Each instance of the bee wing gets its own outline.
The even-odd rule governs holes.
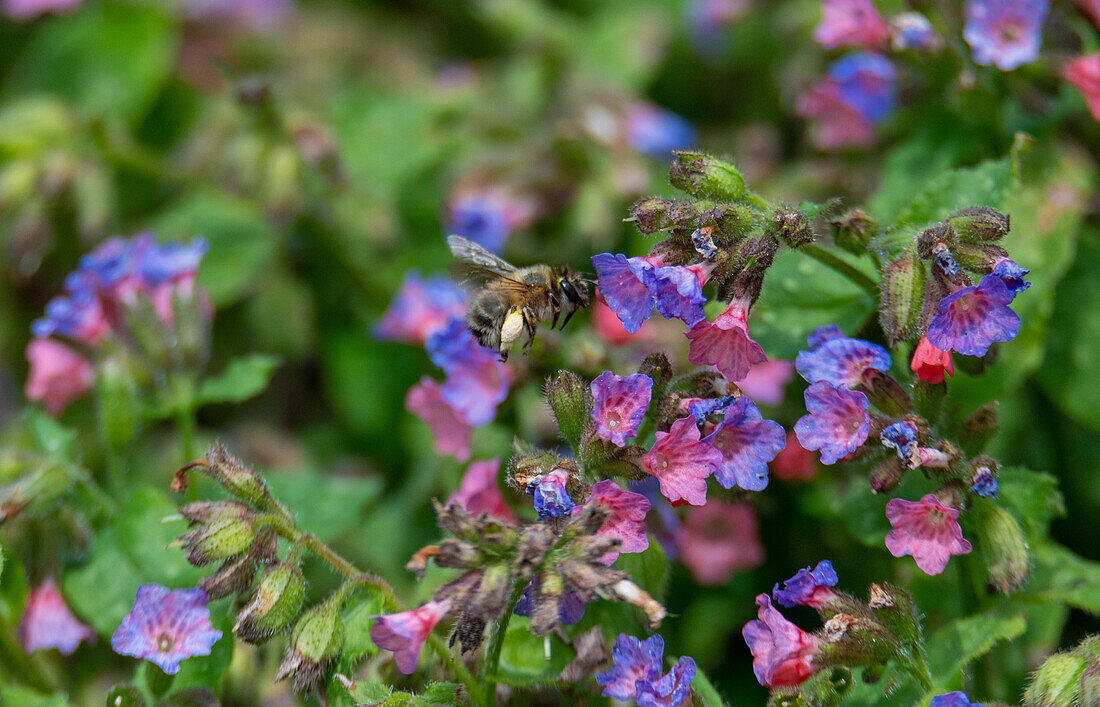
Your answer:
[[[451,272],[458,280],[481,280],[486,281],[502,276],[509,276],[517,270],[514,266],[485,248],[461,236],[452,235],[447,238],[447,243],[455,259],[449,266]]]

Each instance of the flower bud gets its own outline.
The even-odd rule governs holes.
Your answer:
[[[585,430],[591,423],[592,398],[589,388],[577,375],[569,371],[562,370],[553,378],[548,381],[546,389],[546,398],[557,422],[561,433],[575,450],[579,448],[581,438]]]
[[[879,621],[863,616],[840,613],[833,616],[824,624],[822,635],[825,640],[821,648],[821,658],[830,665],[856,666],[886,661],[897,656],[900,646],[898,638]]]
[[[739,203],[717,205],[709,213],[719,230],[728,237],[736,240],[746,236],[757,224],[757,215],[747,205]]]
[[[179,493],[184,493],[189,485],[188,473],[194,469],[200,469],[209,475],[231,494],[244,501],[262,509],[267,509],[274,505],[274,501],[267,487],[266,483],[260,475],[237,460],[221,442],[215,442],[208,450],[204,460],[185,466],[177,472],[172,482],[172,489]]]
[[[877,619],[899,639],[903,645],[910,646],[916,645],[921,638],[920,616],[911,595],[901,588],[889,583],[871,584],[868,605],[874,613]]]
[[[703,258],[707,260],[713,260],[719,253],[718,249],[714,242],[713,235],[713,228],[709,226],[694,230],[691,235],[691,242],[697,253]]]
[[[951,227],[943,224],[928,228],[922,232],[917,241],[917,253],[922,259],[930,260],[934,257],[933,250],[937,245],[942,244],[949,246],[953,245],[955,241],[955,233]]]
[[[793,249],[814,242],[815,236],[806,215],[799,210],[786,207],[779,207],[771,215],[771,230],[774,236],[783,241]]]
[[[868,247],[872,239],[878,233],[878,226],[868,214],[859,209],[853,209],[843,216],[830,222],[834,243],[839,247],[855,255],[865,255],[868,251]]]
[[[282,563],[271,569],[259,583],[254,594],[248,604],[238,614],[233,630],[237,637],[249,643],[257,644],[283,631],[299,616],[305,596],[306,586],[302,573],[296,563]]]
[[[1080,680],[1080,696],[1078,705],[1100,705],[1100,663],[1095,655],[1089,655],[1086,669],[1082,672]]]
[[[959,264],[970,270],[987,273],[992,271],[997,261],[1008,257],[1008,251],[1002,247],[994,244],[969,244],[959,243],[952,248],[955,257]]]
[[[653,197],[638,201],[630,209],[631,218],[640,232],[647,235],[672,228],[675,224],[671,221],[671,209],[673,202],[670,200]]]
[[[999,240],[1010,231],[1010,220],[1008,216],[988,207],[971,207],[956,212],[947,218],[945,223],[954,230],[960,241],[973,243],[978,242]]]
[[[881,410],[892,416],[899,417],[913,411],[913,403],[908,393],[891,375],[869,368],[864,373],[858,387],[862,391],[866,393],[871,402]]]
[[[462,540],[447,538],[440,542],[438,546],[438,553],[434,557],[435,564],[440,567],[463,569],[471,569],[480,566],[483,560],[483,555],[476,545]]]
[[[897,487],[901,482],[907,470],[900,460],[896,455],[892,455],[872,469],[869,480],[873,492],[877,494],[888,493]]]
[[[914,250],[910,249],[886,266],[883,272],[880,287],[881,296],[880,323],[891,345],[895,345],[900,341],[914,338],[921,333],[921,318],[927,274],[925,267]]]
[[[192,565],[200,566],[234,557],[249,549],[256,537],[256,530],[253,523],[254,513],[244,505],[230,501],[188,504],[179,511],[183,516],[199,526],[179,537]]]
[[[999,432],[998,401],[991,401],[978,408],[962,423],[960,437],[963,448],[969,454],[977,454],[981,452],[989,441]]]
[[[674,153],[674,159],[670,167],[670,183],[676,188],[698,198],[709,199],[717,201],[740,201],[748,194],[744,178],[740,172],[732,165],[709,155],[697,152],[683,151]]]
[[[247,552],[237,557],[227,559],[218,570],[199,581],[198,588],[204,590],[210,599],[218,599],[234,594],[244,592],[251,584],[257,569],[262,565],[269,565],[277,561],[277,536],[273,528],[263,528]]]
[[[982,513],[978,531],[990,583],[1003,593],[1007,594],[1023,585],[1029,576],[1031,569],[1031,559],[1026,540],[1019,524],[1013,515],[1003,508],[989,503]]]
[[[344,641],[344,625],[340,614],[341,594],[337,593],[324,602],[303,614],[294,627],[289,647],[275,677],[276,681],[291,678],[294,691],[301,693],[316,686],[327,664],[342,652]]]
[[[1081,692],[1081,680],[1087,667],[1087,660],[1074,652],[1056,654],[1047,659],[1033,675],[1032,680],[1024,693],[1024,704],[1028,707],[1073,707],[1080,704],[1079,699]]]

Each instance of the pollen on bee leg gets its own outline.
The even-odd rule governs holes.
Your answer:
[[[502,353],[508,351],[521,334],[524,326],[524,318],[522,310],[514,307],[508,314],[502,323],[500,335],[501,344],[500,349]]]

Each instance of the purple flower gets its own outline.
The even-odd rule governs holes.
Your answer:
[[[636,686],[637,692],[635,703],[639,707],[678,707],[690,701],[691,683],[695,676],[697,671],[696,663],[692,658],[685,656],[680,658],[677,664],[665,675],[655,681],[639,681]]]
[[[609,515],[595,535],[613,537],[622,540],[619,549],[610,551],[596,560],[601,563],[610,566],[618,557],[620,553],[631,553],[642,552],[649,547],[645,521],[646,516],[651,508],[651,501],[645,495],[622,489],[614,480],[604,479],[595,484],[585,505],[600,504],[608,510]],[[582,508],[578,507],[572,513],[580,513]]]
[[[959,690],[934,697],[930,700],[929,707],[984,707],[979,703],[971,703],[967,695]]]
[[[431,429],[436,453],[452,455],[460,461],[464,461],[470,456],[470,437],[472,433],[472,426],[461,413],[449,404],[444,398],[441,384],[429,377],[425,376],[407,392],[405,403],[406,409],[424,421]]]
[[[991,273],[992,275],[1001,279],[1008,288],[1014,297],[1023,291],[1031,287],[1033,283],[1024,280],[1031,270],[1023,268],[1009,258],[1002,258],[997,260]]]
[[[677,505],[685,502],[692,505],[702,505],[706,503],[706,479],[715,472],[722,461],[722,453],[700,438],[700,431],[693,418],[685,417],[673,422],[669,432],[655,432],[655,443],[643,459],[643,468],[659,480],[661,492],[669,501]]]
[[[448,498],[447,505],[455,502],[475,517],[485,513],[501,520],[516,521],[516,517],[506,503],[497,483],[500,461],[499,457],[491,460],[474,462],[468,468],[462,479],[459,490]]]
[[[624,446],[627,439],[634,436],[651,401],[653,381],[649,376],[642,374],[634,374],[623,377],[606,370],[591,382],[590,387],[595,403],[591,415],[596,424],[596,434],[620,447]]]
[[[880,54],[867,52],[858,52],[844,57],[834,62],[828,70],[828,75],[838,88],[840,99],[860,113],[869,123],[876,124],[888,117],[895,107],[897,89],[896,85],[897,71],[891,61]]]
[[[449,279],[444,277],[421,278],[417,272],[411,270],[405,277],[400,289],[380,321],[374,326],[373,333],[376,338],[424,345],[432,334],[449,323],[454,318],[463,318],[465,311],[465,299],[463,291]]]
[[[182,279],[195,278],[202,259],[209,249],[208,243],[203,238],[196,238],[189,244],[172,242],[159,246],[152,244],[151,240],[140,252],[141,257],[136,263],[136,269],[145,285],[152,287]]]
[[[808,382],[826,381],[835,385],[842,385],[852,387],[860,383],[864,373],[868,370],[887,371],[891,365],[890,354],[882,347],[867,341],[844,337],[838,338],[833,335],[832,328],[818,336],[821,327],[810,336],[811,350],[799,352],[796,359],[796,370]],[[814,340],[820,343],[814,345]]]
[[[399,670],[407,675],[414,672],[424,643],[442,618],[449,612],[451,603],[448,599],[441,602],[431,601],[414,610],[372,617],[378,620],[370,629],[370,637],[378,647],[395,653],[395,660]]]
[[[870,0],[822,0],[822,21],[815,29],[813,38],[827,48],[832,49],[844,46],[850,46],[871,49],[879,48],[889,38],[889,27]]]
[[[448,233],[462,236],[483,246],[491,251],[498,252],[503,248],[514,228],[511,207],[506,199],[493,192],[473,192],[456,196],[450,203],[447,227]]]
[[[527,489],[534,497],[534,507],[538,515],[539,520],[545,520],[549,518],[560,518],[571,514],[575,505],[567,491],[568,473],[561,469],[555,469],[529,484]]]
[[[781,425],[771,420],[764,420],[754,402],[746,396],[742,396],[725,411],[724,418],[705,440],[722,453],[722,460],[714,475],[718,483],[725,488],[737,486],[743,489],[757,491],[764,489],[768,482],[768,464],[786,445],[785,433]]]
[[[479,344],[461,319],[453,318],[449,323],[430,335],[426,348],[432,361],[442,368],[447,376],[441,387],[442,397],[473,426],[486,425],[495,418],[497,406],[507,397],[509,381],[508,370],[494,351]]]
[[[766,594],[761,594],[756,597],[758,608],[758,619],[749,622],[743,629],[742,634],[753,656],[753,670],[760,684],[769,687],[796,686],[807,680],[816,670],[814,660],[820,649],[820,639],[805,632],[788,620],[772,606],[770,597]]]
[[[558,621],[563,625],[573,625],[580,621],[583,617],[586,609],[587,603],[575,592],[566,591],[562,593],[558,608]],[[529,618],[534,608],[533,600],[534,586],[534,580],[530,580],[513,609],[513,614]]]
[[[890,23],[891,41],[894,51],[912,50],[927,50],[937,48],[941,42],[930,21],[919,12],[911,11],[901,13],[893,18]]]
[[[633,149],[656,158],[666,158],[674,150],[691,148],[696,142],[696,133],[691,124],[679,115],[659,107],[643,103],[634,103],[627,111],[625,117],[625,128],[627,142]]]
[[[823,325],[814,330],[808,337],[808,343],[812,351],[815,350],[829,341],[846,338],[839,326],[835,324],[830,325]]]
[[[130,613],[126,615],[112,637],[111,644],[116,653],[147,659],[156,664],[167,674],[177,674],[181,660],[198,655],[209,655],[213,644],[221,638],[223,632],[213,629],[207,607],[208,597],[201,589],[171,589],[155,584],[147,584],[139,587]]]
[[[598,684],[604,687],[602,695],[624,701],[634,699],[637,692],[637,685],[639,681],[651,682],[659,678],[662,670],[664,643],[663,639],[658,633],[644,641],[625,634],[620,634],[615,641],[611,654],[613,664],[610,670],[604,673],[596,673],[595,677]]]
[[[651,316],[654,306],[654,298],[647,283],[648,272],[655,266],[649,260],[643,257],[628,258],[621,254],[602,253],[592,257],[592,262],[597,274],[599,291],[609,306],[618,316],[624,327],[629,333],[636,333],[643,322]]]
[[[931,320],[926,335],[932,345],[943,351],[952,350],[964,355],[983,356],[994,342],[1005,342],[1013,340],[1018,333],[1021,323],[1020,317],[1007,306],[1015,296],[1002,279],[994,275],[985,275],[978,285],[962,287],[940,300],[937,313]]]
[[[997,477],[989,466],[982,465],[977,468],[971,480],[970,491],[980,496],[987,497],[997,497],[999,488]]]
[[[81,642],[95,642],[95,633],[91,628],[81,623],[73,614],[66,603],[55,580],[51,576],[29,594],[25,608],[18,625],[18,633],[21,644],[28,654],[38,650],[56,648],[62,655],[71,655]]]
[[[817,82],[804,94],[798,97],[796,108],[799,115],[811,121],[811,139],[818,148],[825,150],[838,150],[851,147],[864,148],[871,146],[875,141],[876,136],[875,127],[866,117],[843,99],[838,83],[826,77]]]
[[[1049,8],[1049,0],[967,0],[964,10],[965,16],[964,39],[972,48],[974,62],[983,65],[995,64],[1001,71],[1011,71],[1038,58],[1041,41],[1041,29]]]
[[[867,411],[870,402],[865,394],[821,380],[808,387],[804,395],[807,409],[810,414],[799,419],[794,428],[800,444],[807,450],[820,450],[822,464],[832,464],[861,446],[867,438],[870,427],[870,420]]]
[[[104,314],[101,301],[92,291],[80,290],[68,296],[55,297],[47,303],[43,317],[32,322],[31,331],[36,337],[46,337],[56,335],[74,339],[85,343],[94,344],[106,333],[109,327]]]
[[[778,583],[773,589],[773,595],[776,601],[788,608],[798,605],[804,605],[819,608],[832,599],[836,594],[830,589],[838,583],[838,577],[830,562],[826,560],[821,562],[811,571],[808,567],[799,571],[790,579],[785,581],[783,589],[779,589]]]
[[[679,318],[690,326],[706,318],[703,307],[707,300],[702,293],[702,288],[709,276],[712,267],[709,263],[689,266],[663,266],[653,268],[647,272],[647,284],[654,298],[657,311],[667,318]]]
[[[251,28],[260,29],[275,25],[289,15],[294,5],[293,0],[189,0],[186,9],[188,14],[212,23],[232,23]]]
[[[680,405],[681,412],[692,415],[697,423],[701,423],[710,415],[723,412],[731,405],[739,399],[737,396],[730,395],[719,398],[688,398],[681,400]]]
[[[900,421],[890,425],[881,433],[880,438],[883,445],[896,451],[898,458],[910,469],[914,469],[920,466],[920,455],[917,444],[917,428],[914,423],[907,421]]]

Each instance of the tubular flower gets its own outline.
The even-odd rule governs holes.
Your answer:
[[[538,515],[539,520],[545,520],[549,518],[560,518],[571,514],[576,506],[566,489],[568,478],[568,473],[561,469],[555,469],[550,472],[534,480],[528,485],[527,489],[534,497],[534,507]]]
[[[944,351],[953,350],[964,355],[983,356],[994,342],[1012,341],[1020,331],[1021,319],[1008,305],[1015,297],[1003,280],[993,275],[985,275],[978,285],[962,287],[940,300],[937,313],[931,320],[926,335],[931,344]]]
[[[760,540],[757,517],[751,506],[713,499],[704,506],[689,509],[683,524],[676,529],[675,537],[683,561],[699,584],[710,586],[722,585],[736,571],[752,569],[763,563],[764,553]]]
[[[917,444],[917,429],[914,423],[906,421],[900,421],[890,425],[881,433],[880,438],[883,445],[896,451],[898,457],[910,470],[920,466],[921,459]]]
[[[500,458],[491,460],[474,462],[468,468],[457,491],[447,500],[447,504],[458,503],[470,514],[476,516],[484,513],[502,520],[515,521],[515,516],[506,503],[497,483]]]
[[[696,662],[691,657],[683,656],[670,670],[667,674],[656,680],[638,682],[635,702],[638,707],[678,707],[691,701],[691,683],[697,672]]]
[[[654,298],[647,283],[648,273],[655,266],[649,259],[642,257],[627,257],[621,254],[602,253],[592,257],[592,262],[597,274],[599,292],[619,318],[627,332],[634,333],[639,330],[643,322],[651,316],[654,306]]]
[[[759,594],[755,602],[759,606],[758,619],[747,623],[742,632],[754,658],[753,669],[759,683],[769,687],[794,686],[801,684],[815,672],[813,661],[820,648],[820,639],[803,631],[784,617],[780,612],[772,607],[770,597],[766,594]]]
[[[748,312],[747,302],[735,299],[730,304],[726,311],[717,317],[714,322],[703,320],[695,324],[685,335],[690,340],[689,361],[696,365],[714,365],[726,379],[735,382],[745,378],[752,366],[767,361],[761,346],[750,338],[747,324]]]
[[[26,357],[30,365],[25,390],[26,399],[42,403],[49,414],[55,416],[59,414],[74,400],[92,388],[95,378],[94,369],[86,359],[68,347],[49,338],[35,338],[27,346]]]
[[[435,277],[422,279],[418,273],[411,271],[405,277],[400,289],[381,319],[373,328],[374,335],[377,339],[424,345],[431,335],[448,324],[452,318],[463,318],[465,311],[465,298],[461,289],[446,277]]]
[[[822,464],[832,464],[861,446],[869,434],[870,422],[868,413],[869,401],[865,394],[823,381],[812,384],[805,392],[806,405],[810,414],[799,419],[795,426],[795,432],[801,445],[808,450],[820,450]]]
[[[743,396],[726,409],[723,419],[705,440],[722,453],[722,460],[715,474],[716,480],[725,488],[737,486],[743,489],[757,491],[764,489],[768,481],[768,462],[772,461],[785,445],[785,434],[782,426],[772,420],[764,420],[752,400]]]
[[[213,629],[210,619],[207,594],[200,589],[182,589],[172,590],[156,584],[146,584],[139,588],[132,608],[112,636],[111,643],[116,653],[147,659],[156,664],[167,674],[177,674],[181,660],[198,655],[209,655],[214,643],[221,638],[223,632]]]
[[[890,28],[870,0],[822,0],[822,19],[814,32],[814,39],[828,49],[833,49],[846,46],[873,49],[883,46],[890,36]]]
[[[30,593],[22,616],[18,625],[18,635],[24,650],[28,653],[43,649],[57,648],[62,655],[71,655],[81,642],[95,642],[95,633],[91,628],[81,623],[73,614],[67,605],[55,580],[51,577]]]
[[[1049,6],[1048,0],[967,0],[964,8],[965,22],[963,36],[972,49],[974,62],[983,65],[995,64],[1001,71],[1011,71],[1038,58],[1041,41],[1041,31]]]
[[[602,695],[624,701],[634,699],[637,691],[636,684],[641,681],[650,682],[658,679],[661,674],[663,660],[664,642],[660,635],[656,634],[644,641],[625,634],[619,634],[611,651],[612,667],[608,672],[595,674],[596,682],[603,687]]]
[[[988,466],[983,465],[977,468],[971,479],[970,491],[980,496],[987,497],[998,497],[999,484],[997,478],[992,469]]]
[[[913,372],[917,374],[919,379],[934,384],[943,382],[945,373],[950,376],[954,377],[954,367],[951,353],[937,348],[929,341],[927,336],[922,336],[913,356],[910,367]]]
[[[890,354],[882,347],[867,341],[844,337],[832,337],[830,328],[830,338],[820,341],[825,335],[816,337],[811,334],[811,340],[820,342],[808,351],[802,351],[797,355],[795,366],[799,374],[809,383],[824,381],[837,385],[852,387],[860,383],[866,370],[887,371],[891,365]]]
[[[595,402],[591,415],[596,424],[595,429],[598,436],[620,447],[625,445],[627,439],[635,435],[649,405],[651,400],[653,384],[652,378],[643,374],[633,374],[625,377],[616,375],[610,371],[605,371],[590,383],[590,390]]]
[[[893,528],[886,537],[885,544],[893,556],[912,555],[918,567],[928,575],[937,575],[943,571],[951,555],[968,554],[972,549],[971,544],[963,538],[961,528],[958,522],[959,510],[942,504],[934,494],[927,494],[918,503],[895,498],[889,501],[886,507],[886,515]]]
[[[645,519],[651,507],[650,501],[644,495],[623,489],[613,480],[601,480],[595,484],[585,505],[599,504],[607,508],[610,514],[595,535],[618,538],[621,542],[620,548],[607,553],[597,560],[603,564],[610,566],[621,553],[631,553],[642,552],[649,547]],[[582,511],[583,507],[573,509],[574,515]]]
[[[424,421],[432,431],[435,452],[450,455],[464,462],[470,456],[470,439],[473,427],[461,414],[445,400],[440,383],[424,375],[421,381],[412,387],[406,395],[405,408]]]
[[[395,654],[395,661],[400,671],[407,675],[414,672],[421,653],[422,646],[441,619],[449,612],[451,601],[430,601],[417,609],[388,615],[380,615],[373,617],[378,621],[370,628],[370,636],[376,645]]]
[[[788,608],[798,605],[805,605],[816,609],[820,608],[833,599],[835,595],[832,589],[838,582],[838,577],[830,562],[824,559],[811,571],[808,567],[798,571],[794,577],[785,581],[783,589],[779,589],[778,583],[773,589],[773,595],[776,601]]]
[[[836,61],[829,67],[828,76],[835,83],[839,90],[840,99],[860,113],[867,122],[876,124],[886,119],[894,111],[897,91],[897,70],[891,61],[880,54],[868,52],[859,52],[844,57]]]
[[[512,196],[501,188],[465,189],[459,188],[452,194],[448,208],[447,223],[448,234],[460,235],[494,252],[500,252],[504,247],[510,235],[528,223],[533,215],[533,208],[523,200]]]
[[[1014,297],[1023,291],[1031,287],[1034,284],[1024,279],[1030,272],[1031,270],[1023,268],[1009,258],[1000,258],[995,263],[991,274],[1001,279]]]
[[[849,148],[867,148],[874,144],[876,137],[875,125],[867,120],[862,113],[844,100],[837,84],[826,78],[817,83],[805,94],[799,97],[796,106],[797,111],[800,116],[812,122],[810,133],[812,142],[820,149],[831,151]]]
[[[706,318],[703,307],[707,300],[702,293],[702,287],[708,279],[713,266],[708,263],[688,266],[662,266],[654,268],[647,273],[647,283],[654,298],[656,310],[668,319],[677,318],[683,320],[689,327]]]
[[[1084,99],[1090,113],[1095,120],[1100,121],[1100,52],[1076,58],[1068,63],[1063,70],[1063,77],[1080,92]]]
[[[576,592],[563,592],[558,607],[558,621],[564,625],[572,625],[577,623],[583,618],[587,604]],[[530,618],[535,609],[533,596],[535,592],[535,581],[531,580],[527,585],[513,609],[513,614]]]
[[[744,379],[737,383],[742,392],[757,403],[775,406],[782,402],[786,385],[791,380],[794,370],[794,365],[791,361],[776,360],[760,363],[752,366]]]
[[[706,479],[715,472],[722,460],[722,453],[700,438],[700,432],[692,417],[684,417],[673,423],[669,432],[656,431],[654,444],[643,460],[644,470],[658,479],[662,494],[671,502],[681,501],[693,505],[706,504]]]

